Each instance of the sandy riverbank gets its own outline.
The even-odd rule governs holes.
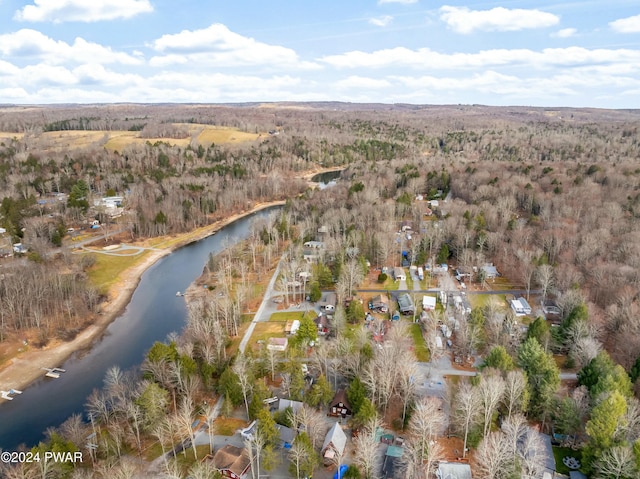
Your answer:
[[[177,236],[170,246],[159,251],[154,250],[140,263],[125,271],[111,290],[109,300],[101,305],[101,313],[94,323],[78,334],[74,340],[56,345],[47,349],[27,351],[12,359],[9,365],[3,367],[0,371],[0,390],[16,389],[22,390],[35,381],[43,377],[45,373],[42,368],[60,367],[74,353],[88,349],[104,332],[108,325],[120,315],[129,302],[144,272],[157,261],[164,256],[185,245],[204,238],[214,233],[232,222],[256,212],[270,207],[285,204],[285,200],[266,203],[259,203],[249,210],[233,215],[202,228]]]

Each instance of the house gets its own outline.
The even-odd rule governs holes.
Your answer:
[[[373,297],[369,303],[369,309],[377,312],[384,313],[388,312],[389,308],[389,301],[387,296],[383,294],[378,295]]]
[[[23,254],[28,252],[28,248],[26,247],[21,243],[17,243],[13,244],[13,250],[14,252],[19,254]]]
[[[436,297],[432,296],[428,296],[426,295],[424,296],[423,297],[422,304],[424,312],[425,311],[431,311],[435,310],[436,306]]]
[[[511,300],[510,305],[516,316],[523,316],[531,314],[532,310],[526,299],[521,297],[521,298]]]
[[[331,332],[332,324],[331,320],[326,314],[321,314],[314,319],[314,323],[316,324],[318,330],[318,334],[322,336],[327,335]]]
[[[499,272],[498,272],[496,267],[491,263],[492,264],[487,264],[481,267],[481,269],[483,272],[486,279],[494,279],[499,276]]]
[[[336,422],[327,433],[321,450],[321,454],[325,465],[336,464],[336,461],[339,462],[343,455],[345,450],[347,438],[339,423]]]
[[[346,391],[343,389],[339,389],[335,394],[329,405],[329,415],[336,417],[340,416],[344,418],[348,416],[352,415],[352,409],[346,395]]]
[[[458,267],[455,271],[455,276],[457,280],[462,282],[466,279],[471,279],[473,272],[471,268],[467,267]]]
[[[438,468],[436,472],[436,476],[440,479],[472,479],[471,469],[469,464],[462,463],[446,462],[439,462]]]
[[[406,280],[406,275],[403,268],[399,267],[394,267],[392,273],[395,281],[401,281]]]
[[[382,465],[382,479],[392,479],[404,477],[401,473],[401,461],[404,451],[403,447],[392,445],[388,445]]]
[[[433,273],[436,274],[440,274],[447,273],[448,271],[448,265],[443,263],[444,264],[435,265],[433,268]],[[426,269],[428,270],[429,268],[427,267]]]
[[[246,477],[251,465],[248,453],[245,448],[242,448],[228,444],[218,450],[213,457],[212,461],[215,468],[222,473],[223,476],[232,479],[243,479]]]
[[[321,251],[323,248],[323,242],[317,241],[308,241],[303,244],[303,258],[308,262],[314,262],[319,260],[321,255]]]
[[[267,349],[273,351],[281,351],[281,352],[285,351],[288,345],[288,339],[286,338],[269,338],[268,341],[267,345]]]
[[[413,315],[415,311],[415,306],[411,297],[408,293],[404,293],[399,295],[397,299],[400,311],[404,315]]]
[[[324,311],[331,312],[335,311],[335,309],[337,302],[337,297],[336,293],[332,292],[328,293],[327,294],[325,300],[318,303],[320,308]]]

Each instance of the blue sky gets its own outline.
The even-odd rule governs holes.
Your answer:
[[[211,102],[334,101],[433,104],[466,104],[640,108],[640,0],[531,1],[517,0],[460,2],[455,0],[327,0],[320,2],[305,0],[238,0],[230,2],[191,0],[0,0],[0,103]]]

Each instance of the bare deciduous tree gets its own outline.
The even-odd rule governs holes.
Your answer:
[[[528,401],[527,379],[521,370],[515,370],[507,372],[504,383],[505,385],[503,402],[507,411],[507,419],[516,413],[521,412],[526,408]]]
[[[483,428],[483,437],[488,434],[492,421],[494,413],[502,398],[505,390],[505,382],[498,372],[488,373],[490,374],[482,374],[478,387],[478,393],[482,408],[484,425]]]
[[[355,451],[354,460],[360,471],[364,479],[377,479],[380,466],[380,455],[378,449],[380,442],[376,432],[381,428],[381,423],[377,417],[368,423],[365,427],[360,429],[358,435],[354,440]]]
[[[479,418],[480,414],[481,400],[476,390],[467,382],[461,384],[454,398],[453,404],[454,408],[453,412],[455,420],[463,432],[464,439],[463,444],[463,457],[466,457],[468,433],[470,428],[474,425]]]
[[[479,446],[475,455],[476,470],[480,479],[503,479],[509,477],[513,471],[514,457],[511,452],[505,437],[501,432],[496,431],[491,433],[484,437]]]

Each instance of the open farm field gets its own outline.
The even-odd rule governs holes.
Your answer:
[[[84,148],[93,146],[102,147],[112,151],[121,151],[132,145],[143,145],[147,142],[153,143],[162,142],[183,148],[188,146],[194,138],[199,144],[207,147],[213,144],[219,145],[224,144],[237,144],[254,141],[259,138],[262,134],[248,133],[232,128],[200,124],[177,123],[173,126],[189,131],[189,136],[182,138],[142,138],[139,131],[115,130],[69,130],[44,132],[31,140],[38,145],[54,151],[71,148]],[[0,132],[0,142],[15,138],[19,140],[24,137],[24,133]]]

